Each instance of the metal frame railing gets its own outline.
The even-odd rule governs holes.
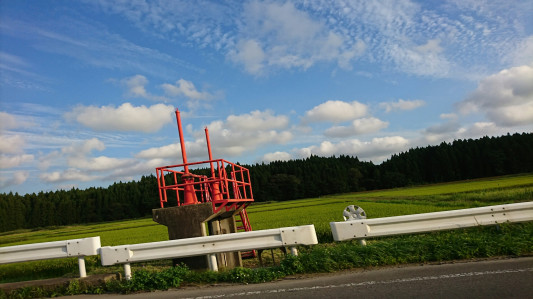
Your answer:
[[[156,168],[161,209],[165,207],[165,204],[169,202],[169,190],[175,198],[177,207],[185,204],[183,193],[191,189],[198,201],[202,203],[209,202],[213,203],[213,211],[217,214],[223,207],[227,211],[245,206],[253,201],[253,196],[249,170],[239,165],[223,159],[217,159],[215,160],[201,161],[161,167]],[[188,167],[202,168],[203,167],[211,167],[212,171],[211,177],[204,175],[200,175],[188,172]],[[184,182],[183,177],[186,173],[188,180]]]

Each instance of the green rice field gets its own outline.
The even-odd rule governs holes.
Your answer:
[[[342,212],[346,206],[353,204],[362,207],[370,218],[374,218],[449,210],[510,203],[533,201],[533,174],[509,176],[396,189],[333,195],[317,198],[280,202],[253,203],[247,210],[254,230],[310,224],[314,223],[320,243],[329,243],[333,242],[329,225],[331,221],[343,221]],[[108,246],[169,240],[166,227],[153,222],[151,218],[61,227],[52,227],[36,230],[19,230],[0,234],[0,247],[88,237],[100,236],[102,246]],[[62,276],[77,276],[77,260],[65,259],[0,265],[0,282],[4,282]],[[99,273],[118,270],[101,267],[96,257],[87,257],[87,269],[89,273]]]

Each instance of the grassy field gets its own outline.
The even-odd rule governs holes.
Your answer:
[[[369,218],[373,218],[440,211],[516,202],[533,201],[533,173],[524,175],[510,176],[397,189],[334,195],[318,198],[281,202],[255,203],[247,209],[254,230],[298,225],[315,224],[320,243],[331,243],[332,239],[329,222],[336,221],[343,221],[342,212],[345,207],[352,204],[362,207],[366,212]],[[108,246],[169,240],[166,227],[155,223],[149,218],[131,220],[95,224],[48,228],[36,230],[21,230],[0,234],[0,246],[6,246],[89,237],[100,236],[102,246]],[[65,259],[4,265],[0,265],[0,282],[4,282],[62,276],[76,276],[77,270],[76,259]],[[116,272],[121,271],[119,267],[101,267],[96,257],[88,257],[87,262],[88,273]]]

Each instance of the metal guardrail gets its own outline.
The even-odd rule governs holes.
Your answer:
[[[507,222],[520,222],[533,221],[533,202],[525,202],[521,203],[508,204],[475,208],[419,214],[369,219],[350,219],[344,222],[329,222],[333,235],[335,241],[341,241],[355,239],[363,240],[367,238],[395,235],[454,229],[485,225],[494,225]]]
[[[0,264],[4,264],[30,261],[62,258],[74,257],[78,257],[80,277],[86,277],[85,261],[84,258],[86,256],[97,255],[101,245],[99,235],[98,237],[94,237],[61,241],[38,243],[4,247],[0,247]]]
[[[100,251],[102,265],[105,266],[119,264],[124,264],[125,275],[126,279],[131,279],[131,270],[130,263],[162,259],[178,258],[185,257],[207,255],[211,271],[218,271],[216,257],[216,253],[230,252],[285,247],[290,247],[292,255],[297,255],[296,245],[309,245],[318,244],[317,238],[314,225],[306,225],[304,226],[288,227],[256,231],[244,232],[200,237],[166,241],[138,244],[102,247]]]

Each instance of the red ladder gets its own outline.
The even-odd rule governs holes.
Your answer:
[[[239,217],[234,218],[237,225],[237,232],[243,232],[252,231],[252,228],[250,223],[248,217],[247,213],[245,209],[242,209],[239,213]],[[256,257],[256,251],[254,250],[250,250],[252,251],[241,252],[241,257],[244,258],[251,258]]]

